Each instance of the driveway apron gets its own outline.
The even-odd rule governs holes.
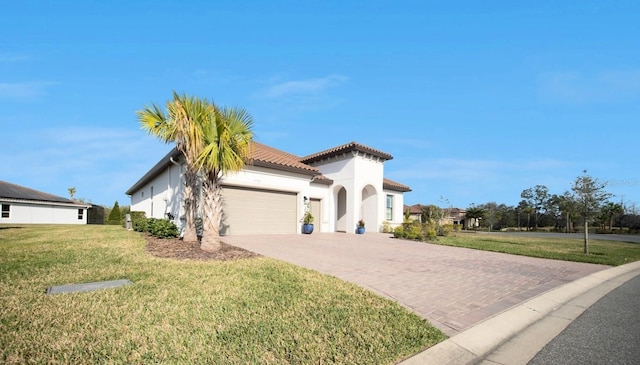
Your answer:
[[[368,233],[361,235],[338,233],[314,233],[310,235],[263,235],[229,236],[222,237],[224,242],[270,257],[324,273],[361,286],[394,300],[426,319],[449,336],[453,336],[477,323],[513,306],[549,290],[595,272],[605,269],[610,266],[542,259],[395,239],[386,234],[378,233]]]

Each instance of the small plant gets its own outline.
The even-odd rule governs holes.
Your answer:
[[[306,224],[312,224],[314,220],[314,218],[310,211],[306,211],[303,217],[303,223]]]
[[[357,224],[357,227],[360,228],[364,228],[365,226],[365,221],[361,219],[360,219]]]

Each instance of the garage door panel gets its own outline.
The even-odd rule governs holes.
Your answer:
[[[231,235],[256,234],[287,234],[296,233],[298,228],[297,215],[297,193],[234,187],[223,187],[223,222],[220,233]]]

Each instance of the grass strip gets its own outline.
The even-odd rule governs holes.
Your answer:
[[[583,240],[575,238],[545,237],[535,237],[513,234],[484,234],[462,233],[455,236],[441,237],[430,243],[461,247],[519,255],[542,258],[616,266],[640,260],[640,244],[603,240],[589,239],[589,254],[583,254]]]

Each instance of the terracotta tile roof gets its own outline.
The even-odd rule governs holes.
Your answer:
[[[320,175],[320,171],[316,168],[302,162],[300,157],[254,141],[252,144],[252,151],[249,163],[256,166],[270,167],[309,173],[312,175]]]
[[[316,153],[303,157],[301,161],[305,163],[309,163],[342,154],[349,152],[354,151],[364,152],[381,158],[385,160],[391,160],[393,157],[389,154],[355,142],[351,142],[346,144],[332,148]]]
[[[411,188],[407,186],[391,180],[386,178],[383,178],[383,188],[385,189],[403,192],[407,192],[411,191]]]
[[[77,203],[69,199],[43,192],[32,189],[0,180],[0,199],[4,198],[7,199],[31,201],[52,202],[70,204],[77,204]]]

